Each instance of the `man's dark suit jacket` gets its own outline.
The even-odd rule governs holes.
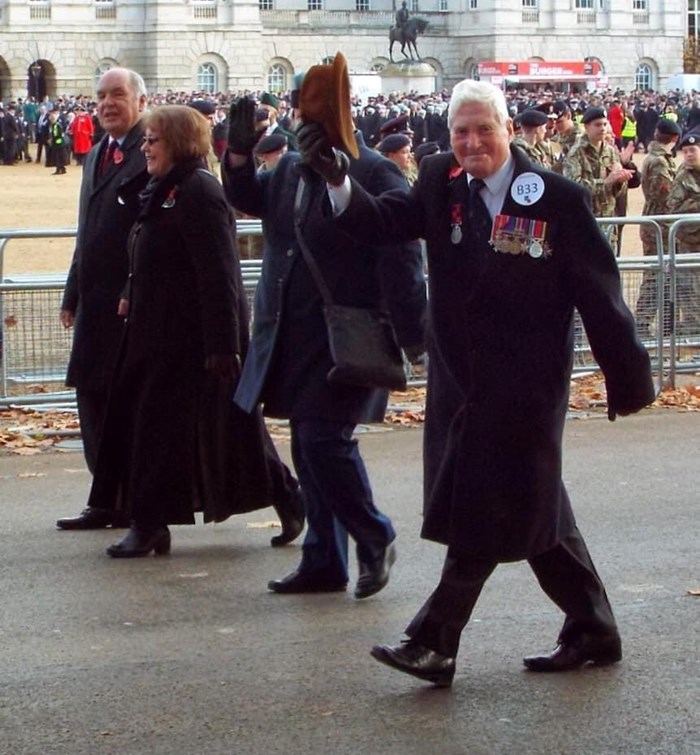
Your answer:
[[[67,384],[88,391],[107,392],[112,375],[123,331],[123,319],[117,315],[118,302],[128,276],[127,238],[140,208],[138,195],[148,181],[144,156],[140,150],[142,130],[138,124],[125,136],[119,155],[100,176],[100,163],[108,141],[106,136],[89,152],[84,165],[80,195],[77,239],[61,308],[75,312],[74,340],[68,369]]]

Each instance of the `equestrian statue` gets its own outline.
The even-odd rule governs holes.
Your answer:
[[[393,63],[393,47],[395,42],[401,42],[401,52],[405,58],[420,61],[420,56],[417,50],[416,41],[418,35],[424,33],[428,25],[428,21],[419,17],[411,17],[407,7],[407,1],[403,0],[401,6],[396,13],[396,22],[395,26],[391,27],[389,34],[390,43],[389,52],[390,59]]]

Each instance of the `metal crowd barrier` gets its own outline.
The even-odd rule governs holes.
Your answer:
[[[65,387],[64,382],[72,335],[60,325],[58,315],[66,274],[30,275],[5,275],[3,263],[6,246],[12,240],[41,239],[74,237],[75,229],[47,229],[43,230],[0,230],[0,405],[65,404],[74,401],[74,392]],[[645,257],[641,255],[618,258],[624,297],[633,312],[637,312],[641,290],[651,291],[653,316],[650,329],[639,333],[650,354],[658,386],[675,386],[677,373],[700,370],[700,254],[676,254],[677,231],[683,226],[700,223],[700,217],[692,215],[608,218],[598,220],[602,227],[625,226],[623,233],[638,233],[639,225],[651,226],[656,238],[657,255]],[[595,370],[597,365],[578,314],[575,323],[574,373],[579,374]],[[245,290],[252,307],[252,297],[260,276],[261,262],[255,259],[243,259],[241,263]],[[238,235],[243,240],[258,237],[263,233],[258,220],[238,220]],[[661,221],[671,224],[668,250],[662,249]],[[425,379],[408,366],[410,383],[419,384]]]

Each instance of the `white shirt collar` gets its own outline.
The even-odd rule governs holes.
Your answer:
[[[489,176],[483,179],[487,188],[492,194],[497,195],[505,192],[505,190],[510,184],[514,171],[514,160],[512,154],[509,152],[507,159],[497,171]],[[472,180],[473,176],[467,172],[467,177],[468,183]]]

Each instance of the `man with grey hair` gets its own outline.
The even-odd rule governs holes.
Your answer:
[[[484,584],[499,563],[527,559],[544,591],[566,615],[554,652],[524,659],[528,670],[559,671],[590,664],[605,665],[621,660],[621,643],[612,609],[576,522],[562,478],[562,440],[573,357],[574,308],[580,312],[594,353],[606,377],[609,420],[636,412],[655,399],[649,357],[636,336],[634,320],[624,302],[615,257],[592,215],[588,190],[529,161],[521,151],[510,146],[513,129],[502,91],[485,82],[463,81],[453,90],[448,119],[453,152],[426,157],[410,194],[389,193],[373,198],[346,174],[345,162],[330,149],[321,124],[305,124],[299,132],[299,146],[305,161],[326,179],[332,210],[341,229],[359,239],[402,241],[420,236],[426,240],[429,271],[429,369],[424,442],[425,477],[423,537],[448,545],[445,564],[438,586],[406,629],[407,642],[373,647],[372,656],[395,669],[443,687],[452,684],[460,638]]]
[[[79,415],[85,456],[88,468],[94,472],[98,446],[107,405],[108,393],[116,363],[124,325],[117,311],[120,296],[128,275],[127,238],[140,208],[138,195],[148,181],[145,158],[140,149],[142,133],[140,119],[146,105],[146,88],[142,77],[133,70],[114,67],[103,74],[97,85],[97,115],[106,135],[89,153],[85,161],[80,194],[77,238],[61,307],[60,318],[65,328],[75,327],[66,383],[76,388]],[[93,529],[114,526],[128,526],[128,516],[122,512],[88,506],[78,517],[58,519],[57,526],[61,529]]]

